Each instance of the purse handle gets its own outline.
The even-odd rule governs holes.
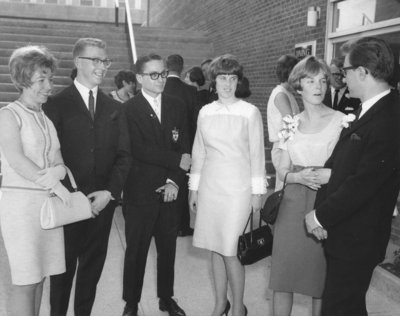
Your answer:
[[[281,189],[285,189],[285,188],[287,184],[287,177],[290,172],[289,170],[288,172],[286,172],[283,183],[283,188]]]
[[[70,183],[75,193],[76,192],[78,191],[76,183],[72,173],[69,168],[65,165],[64,166],[67,172],[67,174],[69,178]]]
[[[251,210],[248,220],[244,229],[242,235],[244,235],[249,224],[250,222],[250,238],[251,244],[253,241],[253,210]],[[259,223],[259,227],[261,227],[262,221],[260,215]]]

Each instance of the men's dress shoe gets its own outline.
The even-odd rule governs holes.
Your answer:
[[[176,301],[174,299],[170,298],[164,299],[160,298],[159,303],[159,309],[162,311],[167,311],[169,314],[169,316],[186,316],[186,315],[182,308],[180,308]]]
[[[138,311],[138,307],[136,303],[134,306],[133,306],[126,304],[123,312],[122,316],[137,316],[138,314],[137,315]]]

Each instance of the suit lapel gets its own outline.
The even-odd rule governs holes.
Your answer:
[[[147,100],[140,92],[141,102],[139,103],[141,107],[141,111],[142,111],[146,120],[150,120],[150,122],[157,140],[160,144],[162,140],[162,131],[161,124],[156,114]],[[163,116],[163,106],[161,101],[161,116]]]
[[[73,83],[71,86],[71,98],[73,99],[73,103],[72,104],[76,105],[76,108],[80,111],[81,111],[91,120],[92,120],[88,109],[82,97],[77,89]]]

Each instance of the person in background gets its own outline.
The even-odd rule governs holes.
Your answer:
[[[205,79],[203,72],[201,68],[196,66],[197,67],[193,67],[187,71],[184,80],[187,84],[194,86],[197,90],[197,103],[198,109],[197,113],[198,115],[198,112],[204,105],[208,103],[208,93],[207,89],[204,89]],[[196,116],[195,122],[197,122],[197,115]]]
[[[293,294],[298,293],[312,297],[312,316],[319,316],[321,312],[321,301],[326,271],[326,262],[321,242],[307,234],[304,224],[303,219],[310,206],[314,205],[316,193],[320,186],[328,181],[330,171],[322,168],[325,162],[332,152],[341,131],[344,114],[333,110],[322,103],[325,95],[330,74],[328,66],[322,61],[312,56],[304,59],[294,66],[288,80],[293,89],[300,94],[304,105],[304,111],[291,118],[294,128],[286,128],[287,134],[280,139],[279,147],[282,151],[276,174],[282,181],[287,174],[287,184],[285,192],[273,230],[274,235],[269,287],[273,290],[272,310],[274,316],[290,316],[293,304]]]
[[[0,204],[0,224],[11,272],[12,286],[9,300],[11,315],[26,316],[39,316],[44,278],[48,276],[65,273],[65,265],[63,228],[45,230],[40,227],[40,210],[48,195],[50,190],[61,198],[66,204],[70,204],[70,192],[59,182],[65,177],[66,171],[61,154],[59,141],[54,126],[44,113],[42,107],[51,93],[53,86],[53,77],[56,67],[56,59],[44,46],[25,46],[15,50],[10,57],[9,66],[12,81],[20,93],[19,99],[0,109],[0,147],[2,182]]]
[[[272,91],[267,104],[267,118],[269,141],[273,143],[271,154],[271,158],[274,167],[276,171],[279,165],[281,149],[279,147],[279,139],[278,134],[282,127],[282,118],[288,115],[294,116],[300,112],[299,107],[293,94],[293,90],[289,84],[288,81],[289,76],[293,68],[298,62],[297,56],[289,55],[283,55],[278,59],[276,69],[276,75],[280,83]],[[283,184],[278,177],[276,177],[275,190],[279,190],[282,188]]]
[[[115,100],[121,103],[125,102],[132,98],[136,93],[137,84],[135,75],[133,71],[127,70],[120,70],[114,78],[114,81],[116,85],[118,90],[111,91],[110,96]]]
[[[357,111],[360,106],[360,99],[352,98],[350,95],[342,72],[344,57],[340,57],[332,59],[330,66],[331,76],[330,81],[330,85],[325,96],[323,103],[328,106],[335,110],[343,112],[344,114],[348,114]]]
[[[157,253],[157,295],[159,299],[159,310],[168,312],[170,316],[185,316],[185,312],[173,298],[174,292],[174,272],[177,234],[181,215],[177,206],[176,200],[191,162],[189,136],[187,124],[186,106],[178,99],[163,93],[168,72],[162,58],[156,53],[139,57],[136,63],[137,79],[143,89],[132,99],[124,104],[128,123],[133,159],[132,166],[124,189],[123,204],[123,211],[125,222],[126,249],[125,254],[123,282],[123,298],[126,303],[122,316],[136,316],[138,312],[138,305],[141,299],[147,256],[151,241],[154,236]]]
[[[107,253],[109,235],[116,203],[119,198],[129,170],[131,161],[126,119],[122,111],[122,105],[98,89],[112,61],[107,56],[105,41],[94,38],[81,38],[75,43],[72,54],[77,71],[77,75],[73,83],[53,97],[44,105],[44,111],[53,122],[57,130],[65,163],[71,169],[78,187],[91,201],[93,218],[65,226],[64,231],[66,259],[66,272],[51,278],[50,293],[51,316],[66,316],[74,277],[76,271],[74,310],[75,316],[87,316],[91,314],[96,294],[96,288],[102,272]],[[66,186],[71,189],[69,181]]]
[[[213,316],[228,315],[231,305],[227,297],[228,283],[232,291],[232,316],[238,316],[247,315],[247,309],[244,305],[243,300],[245,281],[245,271],[237,256],[237,250],[238,238],[242,233],[251,212],[258,212],[261,208],[262,197],[266,192],[266,182],[263,125],[260,112],[257,107],[234,96],[238,83],[243,77],[243,69],[235,57],[231,55],[224,55],[215,59],[211,65],[211,79],[218,95],[218,100],[206,105],[200,110],[196,135],[192,153],[193,157],[189,183],[189,204],[192,212],[196,212],[196,218],[193,242],[194,247],[204,248],[211,251],[212,273],[216,297]]]
[[[383,260],[390,237],[393,211],[400,188],[400,102],[398,93],[391,89],[389,82],[392,78],[395,62],[392,50],[384,40],[372,37],[365,37],[346,43],[345,61],[342,70],[351,96],[360,99],[362,103],[360,113],[343,131],[333,153],[324,166],[332,170],[329,183],[318,191],[315,207],[310,207],[305,219],[308,232],[321,240],[325,240],[324,245],[328,266],[322,311],[322,316],[345,316],[350,315],[367,316],[366,295],[375,267]]]
[[[218,99],[218,97],[214,88],[211,84],[211,80],[210,67],[212,60],[213,59],[205,59],[201,64],[201,68],[206,81],[204,85],[204,87],[208,92],[207,103],[210,103]]]

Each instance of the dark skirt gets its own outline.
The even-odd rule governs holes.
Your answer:
[[[304,219],[306,214],[311,211],[314,207],[316,192],[303,185],[297,184],[288,184],[285,190],[285,193],[274,228],[274,237],[269,288],[278,292],[292,292],[310,296],[317,298],[321,298],[324,287],[326,274],[326,261],[322,245],[314,236],[307,233]]]

